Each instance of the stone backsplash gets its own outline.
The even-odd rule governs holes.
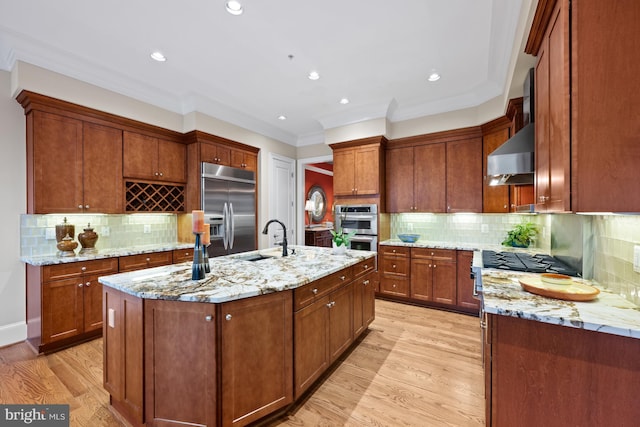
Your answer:
[[[55,234],[55,226],[62,223],[66,216],[67,223],[75,225],[75,234],[74,239],[77,243],[77,237],[89,223],[99,237],[95,247],[99,250],[104,249],[119,249],[137,246],[171,244],[177,242],[177,220],[175,214],[143,214],[113,215],[71,214],[67,215],[59,214],[33,215],[23,214],[21,218],[21,256],[34,257],[32,256],[52,255],[57,252]],[[79,243],[76,252],[81,248]]]

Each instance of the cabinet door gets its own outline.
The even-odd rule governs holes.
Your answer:
[[[482,213],[506,213],[510,212],[510,186],[504,185],[490,186],[487,177],[487,161],[488,155],[494,151],[510,138],[510,128],[506,127],[483,136],[483,204]]]
[[[354,166],[355,176],[355,194],[360,195],[374,195],[380,193],[379,182],[380,184],[380,148],[376,146],[374,147],[362,147],[355,150]]]
[[[103,324],[102,301],[102,286],[98,281],[98,275],[85,275],[83,278],[83,314],[84,316],[83,327],[84,333],[102,328]]]
[[[457,283],[457,305],[462,308],[477,313],[480,309],[479,300],[474,297],[474,281],[470,276],[470,270],[473,258],[473,252],[469,251],[457,251],[457,275],[456,279]]]
[[[282,291],[254,298],[244,299],[221,304],[221,363],[222,415],[222,426],[245,425],[286,405],[293,401],[293,380],[292,291]]]
[[[84,212],[89,213],[123,213],[123,152],[122,131],[117,129],[84,122],[83,131],[83,194]]]
[[[146,179],[157,179],[158,169],[158,139],[153,137],[132,132],[124,131],[123,136],[123,177]]]
[[[363,279],[355,279],[353,286],[353,311],[352,309],[353,317],[353,335],[355,339],[358,336],[363,332],[365,327],[364,316],[364,301],[363,303],[365,289],[363,285]]]
[[[42,286],[42,343],[44,344],[72,337],[80,334],[83,330],[83,288],[84,286],[82,278],[68,279],[46,282]]]
[[[241,168],[257,172],[257,156],[251,153],[246,152],[238,150],[230,150],[230,164],[232,167]]]
[[[349,196],[355,194],[355,176],[354,172],[355,162],[355,155],[354,150],[348,149],[337,149],[333,151],[334,171],[334,196]]]
[[[294,313],[294,337],[295,341],[294,356],[295,376],[294,380],[295,398],[297,399],[329,366],[330,360],[328,340],[329,320],[328,305],[330,301],[329,296],[326,296]]]
[[[453,141],[447,142],[446,151],[446,172],[447,212],[451,213],[458,212],[482,212],[482,139],[479,137],[466,140]]]
[[[387,150],[386,155],[386,185],[387,211],[391,213],[410,212],[414,210],[414,147],[407,147],[405,148]]]
[[[28,163],[28,173],[33,174],[33,189],[29,189],[29,203],[33,208],[33,213],[39,214],[54,213],[68,213],[82,211],[78,208],[83,204],[82,157],[82,130],[83,126],[82,121],[39,111],[33,111],[33,123],[32,148],[26,155],[33,157],[33,161]]]
[[[431,258],[412,258],[411,263],[410,296],[415,299],[427,301],[433,301],[433,287],[432,278],[433,262]]]
[[[445,212],[446,202],[446,147],[444,143],[423,145],[414,147],[414,200],[415,210],[421,212]]]
[[[231,163],[230,148],[211,143],[201,143],[201,158],[203,162],[218,164],[229,166]]]
[[[145,333],[145,421],[153,425],[173,425],[216,426],[216,377],[216,339],[215,304],[157,300],[146,300],[144,313]]]
[[[549,80],[548,43],[548,39],[544,39],[540,50],[538,54],[538,58],[535,70],[535,113],[536,117],[535,126],[535,195],[536,211],[547,211],[547,201],[549,197],[549,103]]]
[[[376,285],[378,281],[378,272],[372,272],[363,277],[361,284],[364,289],[363,294],[363,316],[364,330],[372,323],[375,318],[375,299]]]
[[[158,171],[159,175],[156,179],[173,182],[186,182],[186,146],[183,144],[160,139],[158,142]]]
[[[433,260],[432,277],[433,301],[436,302],[449,305],[456,305],[456,266],[455,262],[439,260]]]
[[[349,346],[353,341],[353,282],[352,282],[335,291],[330,295],[329,324],[329,348],[331,361],[336,360]]]

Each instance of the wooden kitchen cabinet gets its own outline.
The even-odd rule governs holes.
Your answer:
[[[640,382],[640,340],[632,338],[507,316],[489,314],[487,325],[489,337],[485,339],[485,380],[487,384],[488,411],[486,417],[488,426],[617,426],[636,425],[640,412],[637,402],[637,393]]]
[[[121,213],[123,208],[122,185],[122,132],[118,129],[87,122],[61,114],[35,110],[31,110],[27,115],[27,182],[28,190],[27,212],[40,214],[53,213]]]
[[[143,409],[144,405],[143,383],[144,379],[143,364],[143,304],[141,299],[109,287],[105,286],[103,290],[102,300],[104,317],[107,321],[103,326],[103,386],[111,396],[111,403],[114,407],[125,409],[119,412],[129,415],[128,420],[131,424],[136,425],[142,423],[144,419]]]
[[[367,196],[379,195],[384,186],[384,145],[387,140],[383,137],[376,137],[330,145],[333,151],[334,173],[334,196]]]
[[[389,143],[386,152],[386,210],[391,213],[414,212],[452,213],[459,212],[482,212],[482,144],[481,131],[479,127],[468,128],[398,139]]]
[[[200,144],[201,161],[204,162],[218,164],[226,166],[231,166],[231,150],[228,146],[217,144],[204,142]]]
[[[471,267],[473,260],[473,251],[457,250],[457,276],[456,280],[457,284],[457,305],[460,309],[474,314],[478,314],[480,309],[480,302],[475,294],[474,281],[471,277]]]
[[[217,329],[216,304],[161,300],[144,300],[144,389],[145,402],[144,413],[147,426],[171,426],[184,425],[213,426],[218,425],[217,398]],[[126,361],[131,358],[127,354]]]
[[[172,261],[174,264],[179,263],[190,261],[193,261],[194,257],[193,255],[194,253],[193,248],[188,248],[190,249],[174,249],[172,252]]]
[[[161,252],[146,253],[119,257],[119,272],[125,272],[160,266],[168,265],[173,263],[172,251],[165,251]]]
[[[221,339],[224,344],[220,347],[221,372],[221,384],[222,426],[245,425],[289,404],[293,401],[293,360],[292,291],[281,291],[255,298],[249,298],[220,304],[220,329]]]
[[[124,177],[149,180],[182,183],[186,183],[186,148],[184,144],[134,132],[124,131],[124,160],[123,173]]]
[[[373,261],[367,260],[356,265],[353,269],[356,273],[353,283],[353,335],[355,339],[364,332],[375,317],[375,289],[377,274]]]
[[[411,248],[411,264],[410,297],[414,299],[430,301],[442,304],[451,305],[456,305],[456,251],[452,250],[421,248]]]
[[[239,150],[232,149],[230,153],[231,157],[230,162],[231,167],[241,168],[253,171],[257,173],[257,155],[253,153]]]
[[[321,229],[305,228],[305,246],[332,247],[332,235],[330,229]]]
[[[27,340],[39,352],[47,352],[99,336],[102,328],[102,285],[97,281],[98,277],[118,272],[117,258],[110,258],[101,260],[87,261],[41,266],[27,265]]]
[[[404,297],[409,297],[410,292],[409,287],[409,280],[411,272],[410,257],[410,248],[398,246],[380,246],[381,258],[380,262],[382,275],[380,282],[380,294],[384,295]]]
[[[638,72],[640,65],[640,52],[636,42],[640,35],[637,23],[640,12],[640,3],[631,1],[616,2],[615,7],[593,0],[574,2],[567,0],[539,2],[525,51],[538,57],[535,69],[536,87],[536,209],[540,211],[611,212],[640,212],[640,192],[628,192],[629,184],[640,180],[640,171],[632,165],[640,163],[640,146],[637,142],[637,128],[628,124],[637,122],[637,112],[640,108]],[[615,78],[610,78],[614,69]]]
[[[511,211],[510,206],[510,185],[502,185],[490,186],[487,177],[487,160],[488,156],[510,138],[511,134],[509,125],[501,127],[483,135],[483,213],[507,213]]]
[[[294,339],[296,344],[294,348],[294,394],[296,399],[304,393],[349,346],[353,341],[353,311],[353,282],[351,282],[351,269],[347,272],[342,271],[314,282],[294,290]]]

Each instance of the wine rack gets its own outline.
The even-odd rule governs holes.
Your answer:
[[[134,181],[125,181],[125,212],[161,212],[176,213],[185,211],[185,185],[179,185],[165,184]]]

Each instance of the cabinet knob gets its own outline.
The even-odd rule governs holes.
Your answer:
[[[205,316],[205,321],[210,322],[211,322],[213,317],[211,316],[213,315],[209,315]]]
[[[163,175],[162,171],[161,173],[160,171],[159,176],[162,177]]]
[[[154,175],[157,176],[160,174],[157,172],[155,172]]]
[[[80,283],[79,282],[78,287],[83,287],[83,285],[84,284]]]
[[[85,204],[85,209],[89,209],[90,207],[91,206],[87,204],[86,206]]]
[[[365,264],[363,267],[364,270],[368,269],[368,265]]]
[[[318,291],[318,289],[316,288],[312,289],[311,292],[315,295],[317,295]]]
[[[190,256],[191,255],[190,252],[185,252],[185,256]]]
[[[151,261],[149,257],[148,256],[145,260],[147,263]]]
[[[434,263],[433,268],[436,268],[438,266],[435,264]]]
[[[396,253],[396,250],[394,249],[391,251],[394,253]]]
[[[431,252],[431,256],[434,256],[434,252]]]
[[[90,287],[91,282],[86,282],[85,285],[85,287]]]
[[[83,205],[81,203],[79,206],[78,204],[78,209],[83,209]]]
[[[392,287],[395,288],[396,288],[396,284],[393,284]]]
[[[232,319],[232,315],[231,314],[227,314],[225,317],[226,320],[229,321]]]
[[[369,284],[371,282],[369,280],[365,280],[364,282],[363,280],[363,285],[365,285],[365,286]]]
[[[335,301],[330,302],[325,305],[329,308],[333,308],[331,307],[335,306]]]
[[[502,208],[507,209],[508,205],[506,204],[502,206],[504,207]]]
[[[392,268],[396,269],[396,265],[394,264],[393,263]]]
[[[82,272],[86,271],[86,266],[82,266],[84,267],[81,267],[81,271],[84,271]]]
[[[343,281],[344,281],[346,277],[343,275],[339,277],[341,278],[340,279]]]

